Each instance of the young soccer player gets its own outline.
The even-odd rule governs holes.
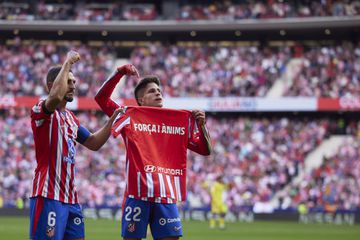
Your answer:
[[[138,239],[145,238],[147,226],[150,225],[153,238],[166,240],[177,239],[182,235],[182,228],[179,213],[176,205],[176,201],[182,201],[186,199],[186,158],[187,148],[202,155],[209,155],[211,151],[209,137],[205,125],[205,113],[199,110],[191,111],[181,110],[163,109],[163,99],[159,79],[153,76],[141,78],[134,90],[136,100],[139,107],[135,106],[131,107],[121,106],[123,110],[115,120],[112,132],[115,137],[122,135],[125,143],[127,154],[126,158],[127,184],[123,206],[122,229],[122,235],[124,239]],[[124,75],[140,76],[133,65],[129,64],[118,68],[116,72],[102,85],[95,98],[97,102],[105,113],[110,116],[120,106],[109,98],[117,84]]]

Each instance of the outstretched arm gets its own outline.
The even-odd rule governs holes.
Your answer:
[[[112,124],[113,124],[114,120],[121,111],[122,113],[123,109],[119,108],[115,110],[110,118],[104,126],[96,132],[89,135],[89,137],[82,144],[89,149],[95,151],[99,150],[105,143],[108,139],[110,137]]]
[[[202,155],[207,156],[211,154],[211,144],[210,137],[206,128],[205,121],[205,111],[195,110],[192,113],[195,119],[195,126],[191,135],[190,141],[188,147],[189,149]]]
[[[52,113],[63,99],[65,95],[68,90],[68,83],[69,73],[72,65],[80,59],[80,55],[75,51],[71,50],[67,54],[66,60],[64,62],[59,73],[55,79],[51,84],[49,87],[49,94],[47,98],[44,103],[45,106],[48,111]]]
[[[122,66],[117,68],[117,69],[103,84],[98,91],[95,97],[95,100],[103,111],[110,117],[119,106],[118,104],[111,99],[111,95],[121,78],[125,75],[134,75],[138,77],[139,77],[139,74],[136,68],[131,64],[127,64]]]

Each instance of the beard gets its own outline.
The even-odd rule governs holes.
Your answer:
[[[64,99],[65,100],[68,102],[72,102],[74,98],[73,97],[65,96]]]

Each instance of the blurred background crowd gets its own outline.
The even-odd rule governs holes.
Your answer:
[[[1,1],[0,15],[0,19],[25,21],[30,20],[64,20],[87,21],[93,21],[97,22],[123,20],[133,21],[156,20],[228,20],[282,18],[301,17],[351,16],[355,16],[360,14],[360,5],[359,1],[353,0],[340,0],[336,1],[328,0],[318,1],[302,0],[292,1],[260,0],[239,0],[213,1],[208,0],[202,1],[197,0],[193,1],[184,0],[180,1],[172,1],[170,14],[157,3],[160,1],[122,1],[118,2],[110,1],[72,1],[54,1],[33,0],[29,1],[19,1],[13,2]]]
[[[280,96],[347,97],[357,96],[360,88],[360,41],[355,43],[344,41],[344,42],[330,45],[304,46],[296,43],[291,46],[281,46],[277,47],[265,45],[241,46],[237,45],[231,46],[188,46],[180,44],[171,45],[158,43],[150,43],[146,46],[135,47],[131,50],[129,61],[136,66],[142,75],[156,75],[160,77],[164,95],[170,97],[221,97],[230,96],[265,97],[274,84],[287,70],[292,71],[286,66],[294,59],[302,59],[292,84],[287,84]],[[69,49],[77,49],[83,60],[72,69],[76,73],[78,80],[78,96],[94,96],[99,86],[113,72],[117,53],[114,46],[110,43],[99,46],[91,46],[77,42],[64,42],[57,44],[53,42],[29,41],[22,41],[18,38],[12,41],[0,45],[0,95],[29,96],[42,96],[46,94],[44,79],[50,66],[62,63],[66,53]],[[118,94],[122,98],[132,98],[136,79],[132,78],[124,81],[124,86]]]
[[[218,175],[224,175],[225,180],[232,186],[227,197],[227,202],[233,211],[239,211],[244,207],[250,207],[259,202],[268,202],[281,190],[291,184],[291,190],[282,193],[279,207],[294,208],[301,202],[307,202],[309,206],[322,209],[328,204],[348,210],[360,209],[359,177],[360,171],[360,150],[359,146],[360,128],[360,120],[355,120],[345,127],[334,120],[323,118],[316,119],[285,117],[226,117],[214,115],[208,117],[208,125],[213,147],[213,155],[205,157],[188,152],[188,203],[192,207],[205,207],[210,205],[210,197],[208,189],[204,188],[201,183],[214,180]],[[0,171],[1,196],[4,207],[16,206],[16,201],[21,199],[26,202],[31,190],[33,171],[36,165],[32,134],[29,118],[29,109],[19,109],[0,114],[0,140],[1,146],[0,157],[2,164]],[[120,206],[125,186],[125,153],[123,140],[110,138],[103,148],[96,152],[90,151],[80,145],[78,147],[76,162],[77,174],[77,185],[80,201],[86,206]],[[331,134],[340,132],[353,137],[348,142],[344,142],[337,151],[326,159],[321,166],[306,174],[298,184],[293,184],[292,180],[304,169],[304,158]],[[102,126],[106,118],[103,114],[93,111],[86,111],[77,113],[78,118],[89,130],[94,131]]]
[[[339,37],[330,34],[333,29],[325,29],[325,35],[305,36],[301,39],[287,39],[286,33],[282,35],[281,41],[257,37],[251,40],[233,41],[151,41],[120,45],[114,37],[100,41],[89,39],[61,39],[56,41],[33,36],[23,39],[15,28],[13,37],[0,40],[0,99],[5,96],[32,96],[41,97],[46,95],[44,79],[50,66],[62,63],[68,50],[75,49],[81,54],[81,60],[72,69],[77,79],[77,96],[93,98],[103,82],[119,64],[128,62],[134,64],[142,75],[158,75],[161,81],[163,93],[166,98],[209,97],[281,97],[344,98],[353,100],[359,104],[360,82],[360,37]],[[360,210],[360,122],[358,114],[314,112],[310,113],[288,112],[284,113],[264,112],[252,114],[233,112],[207,112],[207,121],[214,153],[207,158],[188,152],[188,200],[182,207],[209,208],[211,197],[205,183],[211,182],[221,175],[230,187],[225,200],[232,211],[236,212],[263,207],[270,202],[275,202],[275,208],[293,210],[303,203],[309,208],[333,212],[337,210]],[[234,21],[291,20],[295,18],[343,18],[360,17],[360,2],[353,0],[331,0],[313,1],[307,0],[285,1],[280,0],[212,1],[56,1],[31,0],[27,1],[0,1],[0,24],[5,23],[55,20],[67,22],[87,22],[122,21],[127,22],[169,20],[178,23],[194,21],[221,21],[226,24]],[[28,207],[33,174],[36,165],[33,138],[30,123],[30,108],[3,108],[0,102],[0,207]],[[125,186],[125,152],[122,140],[110,138],[101,150],[92,152],[78,145],[76,160],[77,180],[80,202],[89,207],[120,207]],[[335,149],[328,149],[328,154],[319,160],[319,165],[307,170],[307,159],[320,145],[335,135],[347,136]],[[102,112],[96,110],[76,111],[77,118],[91,131],[98,129],[107,119]],[[126,77],[116,91],[116,97],[126,99],[133,98],[133,89],[137,82],[136,78]],[[236,37],[241,37],[243,33],[239,31]],[[316,38],[327,38],[324,42]]]

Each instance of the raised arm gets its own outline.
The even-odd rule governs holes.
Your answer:
[[[49,112],[54,112],[57,107],[64,98],[68,89],[69,74],[70,72],[71,66],[80,59],[80,55],[76,52],[71,50],[67,54],[67,56],[63,64],[59,73],[53,82],[47,83],[48,85],[49,90],[49,94],[47,98],[44,103],[46,108]]]
[[[211,154],[211,149],[212,151],[210,136],[206,128],[205,121],[205,111],[195,110],[192,113],[195,119],[194,129],[193,129],[188,147],[191,150],[202,155],[207,156]]]
[[[118,104],[111,99],[111,96],[116,86],[120,80],[124,75],[133,75],[139,77],[139,74],[136,68],[131,64],[127,64],[122,66],[117,68],[117,69],[103,84],[98,91],[95,97],[95,100],[103,111],[110,117],[119,106]]]

